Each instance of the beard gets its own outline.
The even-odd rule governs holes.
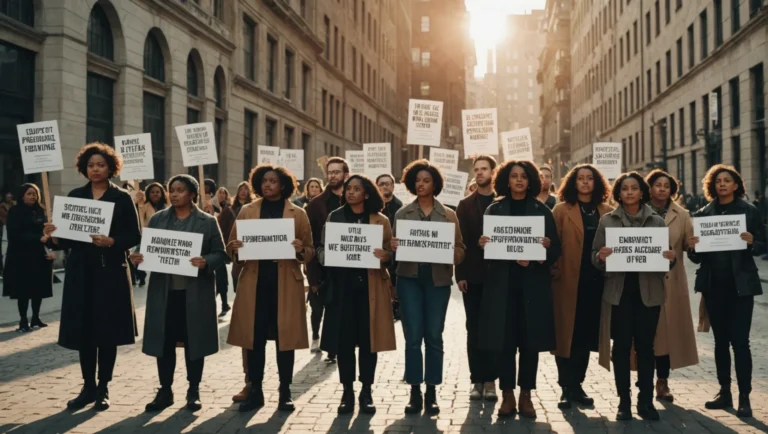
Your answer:
[[[476,180],[476,183],[478,187],[484,188],[490,185],[491,184],[491,180],[489,179],[482,183]]]

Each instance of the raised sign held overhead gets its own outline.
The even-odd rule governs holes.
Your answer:
[[[622,143],[593,143],[593,164],[607,179],[612,180],[617,179],[622,172]]]
[[[462,110],[463,140],[464,138],[464,152],[466,156],[474,156],[482,154],[493,155],[498,155],[498,129],[497,108],[486,108],[484,109]]]
[[[365,172],[365,151],[360,150],[346,150],[345,153],[345,158],[348,163],[351,174],[360,174]]]
[[[440,148],[431,148],[429,152],[429,160],[431,164],[437,167],[442,171],[458,171],[459,151]]]
[[[257,148],[257,164],[259,165],[263,164],[278,165],[280,158],[280,147],[266,146],[259,145]]]
[[[443,107],[444,103],[441,101],[436,101],[412,99],[409,102],[409,116],[408,121],[407,144],[412,145],[421,145],[435,147],[439,147],[441,139]]]
[[[391,147],[390,143],[368,143],[363,145],[364,159],[364,173],[374,181],[381,174],[391,174]]]
[[[468,177],[468,173],[455,171],[443,171],[444,181],[443,189],[437,198],[442,204],[453,206],[458,206],[459,202],[465,197],[465,193]]]
[[[115,141],[116,150],[122,156],[123,162],[123,166],[120,175],[121,179],[126,180],[149,180],[154,179],[154,170],[152,154],[152,142],[150,133],[143,133],[143,134],[116,136]]]
[[[527,160],[532,161],[534,160],[530,128],[526,127],[521,129],[501,133],[504,158],[506,161],[511,160]]]
[[[21,152],[24,174],[32,174],[51,171],[63,170],[63,163],[60,138],[57,121],[53,120],[34,123],[16,125]]]
[[[279,165],[286,167],[291,173],[293,173],[297,180],[304,180],[304,151],[301,149],[280,149],[279,161]]]
[[[189,167],[218,164],[218,159],[213,125],[210,121],[204,123],[200,123],[177,126],[176,131],[181,146],[183,165],[185,167]]]

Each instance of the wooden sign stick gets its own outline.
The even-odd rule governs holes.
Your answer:
[[[201,208],[204,206],[203,196],[205,196],[204,170],[203,165],[198,165],[198,174],[200,186],[200,192],[198,200],[198,203]]]
[[[139,181],[134,179],[133,183],[134,191],[136,192],[140,191],[139,188]],[[139,212],[138,215],[138,219],[139,227],[141,228],[143,227],[142,216],[141,212]],[[145,198],[145,202],[147,200],[146,196]],[[141,205],[143,204],[139,204],[137,205]]]
[[[49,188],[49,184],[47,172],[42,172],[43,196],[47,221],[52,224],[52,212],[50,195]]]

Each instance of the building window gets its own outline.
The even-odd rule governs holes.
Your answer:
[[[714,19],[715,23],[714,36],[714,44],[715,48],[716,48],[723,44],[724,39],[723,30],[723,21],[722,0],[714,0]]]
[[[633,24],[633,30],[634,54],[637,55],[638,53],[638,43],[639,39],[638,34],[638,24],[637,19]]]
[[[255,81],[256,79],[256,24],[245,16],[243,23],[243,46],[244,68],[245,77],[250,80]]]
[[[656,85],[656,95],[658,96],[661,92],[661,68],[660,61],[657,61],[655,65],[655,69],[656,75],[655,73]]]
[[[251,112],[246,110],[244,120],[244,152],[243,156],[244,160],[243,165],[243,179],[248,179],[252,166],[252,158],[254,146],[255,130],[257,115]]]
[[[420,94],[423,96],[429,96],[430,92],[430,87],[429,82],[423,81],[422,81],[420,85]]]
[[[679,119],[678,120],[679,124],[680,146],[682,148],[685,144],[685,117],[684,113],[685,113],[684,107],[679,109],[678,114]]]
[[[341,45],[340,49],[341,53],[341,64],[340,69],[341,67],[342,72],[344,72],[346,68],[346,54],[345,56],[346,50],[346,41],[344,36],[342,36],[341,39]]]
[[[291,87],[292,89],[293,81],[294,59],[294,55],[292,51],[285,49],[285,69],[284,92],[284,97],[290,100],[292,96]]]
[[[305,64],[302,64],[302,108],[304,111],[308,111],[308,100],[310,80],[310,75],[311,71],[309,66]]]
[[[274,136],[277,124],[277,121],[272,119],[267,119],[265,127],[265,138],[266,146],[275,146],[275,138]]]
[[[739,93],[740,89],[739,82],[739,77],[737,76],[729,80],[729,88],[731,107],[731,127],[735,128],[740,126],[740,97]]]
[[[737,172],[741,172],[740,159],[741,161],[741,149],[740,136],[736,135],[731,138],[732,157],[733,165]]]
[[[34,2],[31,0],[0,0],[0,13],[29,26],[34,28]]]
[[[307,13],[306,0],[300,0],[299,4],[299,8],[300,16],[305,19],[307,18]]]
[[[707,11],[705,10],[699,14],[700,22],[700,34],[701,56],[702,60],[706,58],[708,54],[708,40],[707,42],[708,34],[707,35],[708,29]]]
[[[760,10],[762,6],[764,0],[750,0],[749,5],[750,3],[750,18],[752,18],[756,16]]]
[[[675,129],[676,131],[675,122],[675,117],[674,113],[669,115],[669,123],[670,145],[670,149],[675,149]]]
[[[737,32],[740,28],[740,0],[731,0],[731,24],[732,34]]]
[[[324,49],[325,59],[330,62],[331,40],[330,21],[328,16],[324,16],[324,21],[325,43],[325,51]]]
[[[425,51],[421,53],[421,66],[424,67],[429,67],[430,65],[431,55],[429,51]]]
[[[88,26],[88,52],[112,61],[114,60],[114,51],[113,37],[109,21],[102,7],[97,5],[92,8],[89,19]],[[20,3],[33,3],[29,0],[25,0]],[[5,1],[6,6],[14,1]]]
[[[187,94],[191,96],[197,97],[199,94],[198,76],[196,63],[195,63],[193,55],[190,53],[187,60]]]
[[[215,105],[217,109],[223,109],[224,107],[223,101],[222,82],[223,78],[219,77],[218,74],[219,71],[217,71],[217,77],[215,77],[213,85]]]
[[[146,38],[144,49],[144,75],[162,82],[165,81],[164,57],[159,43],[155,35],[151,33]]]
[[[650,69],[648,69],[646,74],[646,78],[647,102],[650,102],[652,98],[652,73]]]
[[[276,74],[277,41],[271,36],[267,36],[267,68],[268,66],[267,88],[269,91],[274,93],[275,88]]]
[[[650,11],[646,13],[646,45],[649,45],[651,42],[651,13]]]
[[[327,92],[324,88],[322,91],[322,96],[321,100],[322,106],[321,114],[322,114],[321,118],[323,127],[326,127],[327,111]]]
[[[683,4],[683,0],[676,0],[676,8],[675,10],[677,11],[682,8]]]
[[[214,17],[220,20],[223,20],[223,8],[224,0],[213,0],[213,13]]]
[[[87,116],[86,143],[97,141],[108,144],[113,145],[114,136],[113,131],[113,106],[114,94],[113,89],[114,83],[111,79],[92,73],[88,73],[87,78]]]
[[[661,31],[661,27],[660,6],[659,0],[656,0],[655,5],[655,32],[657,37],[658,37]]]
[[[676,43],[677,59],[677,77],[679,78],[682,76],[683,72],[683,43],[682,38],[679,38]]]
[[[765,121],[765,108],[764,73],[763,64],[761,63],[750,69],[750,77],[752,93],[752,113],[754,113],[754,117],[753,121],[756,123]],[[765,129],[758,129],[758,135]]]
[[[283,148],[288,149],[292,149],[293,147],[293,142],[294,128],[285,125],[284,129],[284,133],[283,137],[284,141]],[[299,176],[302,174],[295,174],[293,175]]]
[[[696,102],[692,101],[689,105],[689,124],[690,126],[689,131],[691,139],[691,143],[693,144],[697,142],[697,138],[696,111]]]
[[[688,68],[691,69],[694,67],[695,61],[695,46],[694,25],[692,24],[687,28],[688,46]]]
[[[671,54],[671,50],[668,50],[665,55],[666,65],[666,84],[668,88],[671,85],[672,81],[672,68],[671,61],[672,63]]]
[[[428,16],[422,16],[420,21],[421,25],[421,32],[425,33],[430,31],[430,17]]]
[[[152,142],[152,154],[155,180],[166,181],[165,172],[165,101],[163,97],[148,92],[144,92],[143,97],[143,131],[151,134]]]
[[[671,0],[665,0],[665,24],[669,25],[668,24],[670,23],[671,15],[671,11],[670,4]]]
[[[201,122],[200,121],[200,112],[197,110],[193,108],[188,107],[187,110],[187,115],[186,120],[187,124],[192,124]],[[191,174],[194,174],[193,171],[190,171]]]
[[[338,56],[339,40],[339,36],[338,27],[334,26],[333,52],[333,62],[334,66],[338,67]]]

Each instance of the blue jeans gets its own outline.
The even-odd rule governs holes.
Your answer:
[[[411,385],[418,385],[425,381],[428,385],[438,385],[442,383],[444,350],[442,337],[450,294],[450,286],[435,287],[432,282],[431,267],[428,273],[420,273],[419,278],[397,277],[397,289],[400,306],[401,319],[405,340],[405,381]],[[422,341],[425,346],[425,356],[422,355]]]

